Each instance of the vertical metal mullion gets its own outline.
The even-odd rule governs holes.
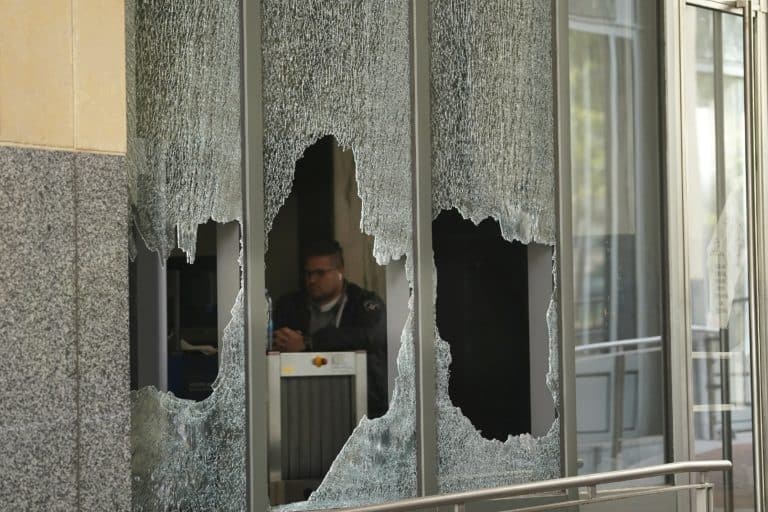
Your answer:
[[[557,289],[556,301],[559,312],[560,354],[560,400],[559,409],[561,445],[561,476],[573,476],[577,474],[576,399],[575,361],[573,255],[570,123],[569,50],[568,39],[569,35],[567,2],[552,0],[553,24],[553,76],[555,95],[554,100],[557,177],[556,181],[557,255],[556,261]],[[571,498],[575,497],[577,490],[570,490]]]
[[[437,470],[436,372],[433,291],[431,163],[429,22],[429,0],[411,0],[410,10],[412,163],[412,247],[414,298],[414,328],[417,459],[417,495],[422,496],[438,494]]]
[[[764,142],[768,125],[768,18],[765,12],[766,3],[764,0],[757,17],[754,48],[755,52],[753,61],[756,71],[754,85],[755,97],[755,141]],[[765,441],[766,430],[762,415],[768,408],[768,381],[765,377],[764,369],[768,367],[767,351],[762,347],[761,340],[757,340],[754,346],[756,367],[752,376],[756,383],[752,388],[753,393],[758,392],[757,396],[753,395],[753,403],[759,403],[761,416],[756,418],[753,425],[754,432],[753,436],[759,439],[761,453],[759,473],[763,473],[768,455],[768,445]],[[757,230],[755,242],[757,258],[756,262],[757,300],[757,318],[760,337],[766,332],[766,322],[768,318],[768,285],[764,278],[768,269],[768,256],[765,236],[762,230]],[[768,195],[768,182],[764,175],[768,161],[768,144],[757,143],[756,147],[761,149],[754,154],[756,207],[755,218],[759,225],[766,225],[766,218]],[[758,502],[763,504],[768,503],[768,494],[766,486],[761,483],[761,487],[756,493]]]
[[[664,232],[665,236],[664,275],[665,290],[664,299],[664,335],[668,348],[666,370],[669,396],[667,406],[668,415],[667,436],[671,439],[668,456],[670,461],[683,461],[692,459],[692,444],[691,428],[692,410],[690,401],[692,396],[691,375],[690,299],[689,295],[685,221],[685,182],[683,121],[685,109],[683,104],[682,55],[683,48],[682,31],[684,3],[676,2],[661,2],[663,9],[663,40],[660,46],[663,50],[664,77],[660,84],[664,104],[663,128],[662,132],[664,181]],[[678,493],[678,510],[684,510],[687,505],[685,493]],[[675,483],[684,484],[688,483],[688,475],[675,475]]]
[[[754,149],[754,137],[755,125],[753,111],[755,98],[754,75],[754,35],[752,22],[753,0],[742,0],[739,5],[743,8],[744,111],[745,121],[745,155],[747,202],[747,246],[749,286],[749,319],[752,414],[753,459],[755,510],[759,512],[763,511],[762,494],[762,465],[763,460],[761,431],[762,427],[762,411],[760,399],[759,366],[759,338],[760,334],[759,323],[759,282],[760,274],[757,265],[759,258],[757,251],[761,237],[755,217],[760,210],[757,199],[755,183],[757,178]]]
[[[609,163],[607,177],[607,185],[606,212],[608,220],[606,227],[615,236],[610,236],[609,247],[609,263],[606,267],[606,281],[609,285],[608,290],[609,311],[608,340],[620,340],[619,328],[619,293],[610,293],[619,290],[619,261],[621,252],[619,246],[619,195],[620,186],[619,170],[621,166],[619,162],[619,125],[618,84],[619,64],[617,48],[618,38],[612,34],[609,38],[609,89],[610,133],[607,151]],[[626,370],[626,360],[622,349],[618,349],[614,357],[613,376],[611,383],[612,392],[611,409],[611,470],[618,469],[624,428],[623,421],[624,382]]]
[[[755,110],[754,122],[755,130],[755,148],[761,148],[755,151],[755,190],[756,200],[755,221],[758,225],[766,225],[766,216],[768,196],[768,182],[765,178],[765,172],[768,167],[768,146],[765,141],[768,124],[768,17],[765,10],[766,3],[764,0],[757,16],[756,40],[753,47],[755,51],[753,60],[755,72],[754,88]],[[762,474],[765,469],[765,462],[768,458],[768,445],[765,441],[765,424],[762,416],[768,409],[768,381],[765,377],[764,369],[768,367],[767,352],[758,339],[754,345],[756,366],[752,377],[755,382],[751,391],[759,394],[751,396],[753,403],[759,404],[760,416],[756,416],[753,421],[753,437],[760,443],[760,447],[754,446],[761,451],[759,469],[754,469]],[[764,282],[768,271],[768,249],[763,231],[758,229],[756,233],[755,246],[756,256],[757,306],[758,335],[762,337],[766,331],[766,321],[768,317],[768,283]],[[757,501],[763,504],[768,503],[768,489],[761,481],[759,492],[756,488]]]
[[[242,25],[241,30],[241,68],[243,187],[243,222],[245,336],[247,435],[247,456],[246,469],[248,510],[260,512],[269,508],[267,453],[267,374],[265,337],[267,332],[265,289],[264,234],[264,198],[262,72],[262,56],[261,35],[262,29],[261,0],[241,0]]]
[[[724,68],[723,29],[723,16],[730,15],[715,11],[712,14],[713,31],[712,36],[713,64],[713,81],[715,125],[715,209],[718,219],[724,214],[723,210],[725,206],[728,191],[726,185],[725,144]],[[720,414],[722,444],[721,449],[722,458],[733,461],[732,418],[731,411],[725,406]],[[730,404],[731,400],[730,363],[729,359],[724,357],[719,360],[720,382],[720,395],[717,399],[723,404]],[[733,472],[726,472],[723,476],[723,498],[725,510],[730,512],[734,508],[733,483]],[[719,331],[717,351],[725,353],[730,352],[729,332],[727,327],[720,326]],[[716,418],[717,413],[710,413],[713,423]],[[718,269],[722,272],[723,265],[718,265]]]
[[[723,14],[719,12],[712,12],[713,28],[713,75],[715,126],[715,152],[716,212],[719,218],[724,206],[727,193],[726,189],[725,166],[724,101],[724,70],[722,24]]]

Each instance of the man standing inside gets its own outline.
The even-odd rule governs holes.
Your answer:
[[[344,277],[344,265],[342,249],[336,240],[321,240],[310,245],[304,253],[304,268],[305,290],[287,295],[278,300],[274,309],[274,338],[273,349],[282,352],[317,351],[346,351],[365,350],[367,354],[368,396],[368,418],[382,416],[387,409],[386,319],[384,303],[376,294],[347,281]]]

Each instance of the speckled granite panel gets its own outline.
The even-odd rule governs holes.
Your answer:
[[[4,232],[0,240],[0,337],[3,349],[0,367],[0,510],[74,510],[76,506],[76,409],[77,381],[75,302],[75,246],[74,157],[73,153],[0,147],[0,217],[4,222]]]
[[[57,418],[49,417],[40,417],[37,421],[0,427],[0,507],[1,511],[54,511],[69,512],[77,510],[76,481],[76,443],[75,414],[65,414]]]
[[[128,310],[128,200],[124,157],[78,153],[75,160],[76,177],[78,272],[78,286],[79,312],[78,316],[80,397],[79,408],[80,448],[79,456],[80,476],[79,486],[81,510],[130,510],[130,451]]]

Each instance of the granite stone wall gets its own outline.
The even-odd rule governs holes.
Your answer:
[[[128,304],[127,188],[123,156],[0,146],[0,217],[3,231],[0,237],[0,448],[0,510],[90,511],[103,510],[130,510],[130,446]]]

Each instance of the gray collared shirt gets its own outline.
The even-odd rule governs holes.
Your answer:
[[[347,298],[345,294],[341,294],[334,302],[321,306],[314,303],[310,302],[310,310],[309,335],[310,337],[320,330],[329,326],[338,327],[341,319],[341,314]]]

